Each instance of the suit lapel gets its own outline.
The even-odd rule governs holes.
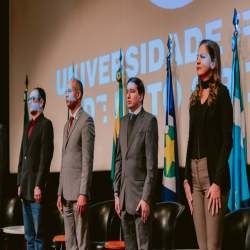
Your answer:
[[[67,138],[67,134],[69,126],[69,122],[71,121],[68,120],[65,125],[63,133],[63,147],[65,150],[66,146]]]
[[[124,126],[123,124],[124,130],[121,131],[120,129],[120,133],[123,132],[125,141],[126,153],[127,151],[127,145],[128,147],[127,137],[128,125],[129,115],[126,115],[123,120]],[[121,139],[121,134],[120,137]]]
[[[133,129],[128,143],[128,146],[126,156],[128,152],[133,141],[138,130],[140,126],[143,121],[143,117],[145,112],[143,108],[143,106],[137,118]],[[127,134],[126,132],[126,136],[127,138]],[[128,126],[129,125],[125,126],[128,127]]]
[[[65,148],[66,149],[68,141],[69,141],[70,137],[73,132],[76,125],[79,119],[79,118],[81,115],[83,111],[82,106],[78,111],[74,120],[73,119],[73,123],[68,136],[66,141]],[[66,130],[67,132],[68,130],[68,126]]]
[[[26,148],[28,140],[28,134],[29,128],[31,124],[31,120],[30,122],[27,122],[29,123],[25,126],[23,136],[23,146],[24,152],[26,152]]]
[[[41,122],[44,116],[42,112],[37,119],[35,123],[35,125],[33,129],[29,139],[27,138],[27,142],[25,152],[26,155],[27,150],[29,147],[33,139],[34,139],[36,134],[40,127],[41,123]],[[27,137],[28,137],[28,133],[27,132]],[[29,131],[29,126],[28,129]]]

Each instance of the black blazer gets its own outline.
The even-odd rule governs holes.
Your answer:
[[[28,141],[28,133],[31,122],[29,122],[25,125],[23,135],[21,146],[18,168],[17,183],[18,186],[21,185],[21,198],[31,201],[35,201],[34,196],[34,189],[37,185],[42,191],[42,199],[44,202],[47,198],[47,182],[48,182],[50,166],[53,155],[54,148],[53,137],[53,127],[51,121],[44,117],[42,112],[37,119],[35,125]]]
[[[230,174],[228,161],[231,151],[233,143],[232,135],[233,121],[233,110],[232,106],[231,101],[227,87],[222,84],[220,84],[218,91],[218,98],[216,103],[214,107],[207,106],[206,111],[203,122],[204,131],[206,143],[207,155],[208,175],[209,173],[210,186],[214,183],[218,184],[221,188],[221,191],[226,191],[230,189]],[[190,113],[189,136],[187,150],[185,171],[184,175],[184,179],[188,179],[192,190],[191,166],[190,166],[192,150],[193,146],[193,124],[196,107],[198,105],[194,104],[190,109]]]

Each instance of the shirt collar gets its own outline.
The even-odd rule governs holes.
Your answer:
[[[40,115],[41,115],[40,113],[39,116],[37,116],[34,120],[32,117],[31,123],[36,123],[37,120]]]
[[[72,115],[71,113],[71,118],[73,116],[74,118],[75,119],[78,112],[81,107],[81,106],[75,111],[76,112]]]
[[[130,112],[130,115],[132,113],[136,115],[138,115],[140,112],[142,108],[142,104],[138,109],[133,112]]]

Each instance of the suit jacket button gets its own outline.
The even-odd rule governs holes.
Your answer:
[[[24,158],[26,161],[26,156]]]
[[[127,160],[128,160],[128,157],[124,158]]]

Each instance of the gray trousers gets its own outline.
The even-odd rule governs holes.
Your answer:
[[[152,248],[152,218],[151,211],[145,223],[141,220],[141,215],[132,215],[128,213],[125,211],[121,211],[122,224],[124,239],[125,245],[125,249],[128,250],[138,250],[136,249],[145,250],[151,250]]]
[[[89,201],[87,201],[87,204],[86,209],[83,215],[81,216],[77,214],[77,210],[76,205],[77,205],[77,201],[64,201],[63,204],[64,218],[65,236],[66,250],[90,250],[90,245],[89,226],[88,221],[89,205]]]
[[[207,163],[207,158],[203,158],[199,160],[191,160],[192,179],[193,185],[193,191],[192,195],[193,199],[193,209],[194,207],[193,217],[199,248],[201,250],[221,250],[224,228],[225,216],[227,209],[227,204],[229,195],[229,191],[224,194],[221,194],[221,207],[218,214],[212,215],[212,211],[211,207],[209,212],[208,207],[209,199],[207,199],[207,195],[210,187],[210,183],[208,174]]]

